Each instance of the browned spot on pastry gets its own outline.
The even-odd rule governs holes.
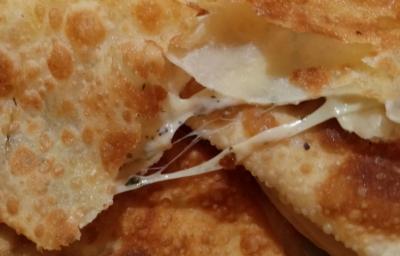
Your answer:
[[[133,10],[133,14],[136,18],[141,26],[143,30],[149,33],[155,33],[159,31],[161,27],[164,15],[162,7],[155,1],[153,0],[143,0],[134,6]]]
[[[104,166],[106,167],[109,172],[113,173],[119,168],[120,168],[126,159],[128,153],[130,153],[134,151],[140,141],[140,135],[136,133],[124,131],[117,132],[112,132],[107,134],[103,140],[100,148],[102,161]]]
[[[19,204],[18,200],[14,198],[10,198],[9,200],[8,198],[6,205],[8,213],[12,215],[16,215],[18,212],[19,208]]]
[[[313,93],[319,92],[322,88],[324,86],[329,82],[329,75],[328,71],[322,68],[308,68],[306,69],[299,69],[294,71],[292,75],[291,80],[293,83],[310,92]]]
[[[36,90],[26,90],[25,92],[24,90],[18,98],[17,97],[18,101],[23,108],[27,110],[41,110],[43,106],[44,102],[42,97],[38,91]]]
[[[72,145],[74,141],[75,137],[75,136],[70,130],[66,129],[64,129],[61,133],[61,139],[64,144],[68,146]]]
[[[126,106],[138,112],[141,117],[148,118],[153,118],[157,116],[161,110],[160,103],[165,99],[167,94],[165,90],[161,86],[157,86],[149,85],[144,84],[139,88],[130,84],[124,84],[123,88],[121,91]]]
[[[165,72],[166,66],[166,61],[164,57],[162,49],[153,41],[146,41],[143,45],[139,46],[132,43],[126,44],[122,47],[123,57],[124,62],[130,70],[137,74],[143,78],[147,79],[152,76],[158,78],[162,77]]]
[[[89,10],[79,10],[81,11],[76,11],[69,15],[67,19],[66,29],[66,33],[71,42],[72,42],[78,46],[86,46],[93,47],[103,42],[105,38],[106,34],[106,30],[100,18],[96,12]]]
[[[58,249],[62,246],[68,245],[73,241],[79,237],[80,233],[78,227],[69,222],[68,217],[63,210],[59,209],[53,210],[45,216],[42,224],[38,224],[35,229],[35,233],[40,236],[42,233],[44,237],[51,237],[48,242],[53,248]],[[48,234],[52,234],[51,236]]]
[[[326,180],[320,189],[319,198],[320,203],[323,208],[323,213],[328,216],[335,217],[344,216],[352,222],[359,224],[368,229],[386,232],[395,233],[400,232],[400,187],[400,143],[396,142],[392,143],[373,143],[359,138],[342,130],[335,125],[327,127],[323,127],[320,131],[322,145],[327,149],[346,156],[345,160],[338,166],[332,167],[330,178]]]
[[[15,175],[19,176],[20,175],[25,175],[38,169],[40,162],[37,156],[29,149],[25,147],[19,147],[11,156],[10,164],[11,170],[11,172]]]
[[[93,130],[87,127],[82,131],[82,140],[87,144],[91,144],[93,141],[94,133],[93,135]]]
[[[15,78],[16,77],[14,64],[12,60],[2,51],[0,49],[0,97],[3,97],[9,95],[12,90],[13,90]]]
[[[53,48],[47,61],[48,67],[51,73],[56,79],[63,80],[68,79],[71,75],[73,71],[73,62],[71,54],[69,50],[59,42],[54,42],[53,44]]]

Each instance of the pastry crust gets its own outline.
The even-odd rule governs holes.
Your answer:
[[[0,86],[1,130],[0,139],[2,146],[0,150],[0,215],[3,222],[36,243],[38,247],[46,249],[58,249],[80,238],[80,229],[93,220],[97,214],[111,205],[114,192],[114,184],[120,167],[132,156],[142,155],[143,148],[152,134],[162,125],[159,116],[168,92],[175,90],[182,84],[178,78],[186,75],[165,59],[160,42],[166,42],[189,27],[194,11],[186,6],[175,1],[37,1],[0,1]]]
[[[291,211],[304,217],[320,229],[360,255],[396,255],[400,249],[399,244],[400,236],[397,218],[399,211],[398,200],[400,194],[398,164],[399,142],[384,143],[367,141],[343,130],[335,121],[330,121],[317,127],[290,138],[265,144],[252,149],[252,153],[243,160],[242,164],[266,186],[276,191],[277,196]],[[219,148],[229,147],[250,137],[249,128],[254,129],[245,122],[249,108],[259,113],[258,128],[264,130],[271,127],[262,124],[270,124],[269,120],[273,118],[275,122],[272,127],[298,119],[315,109],[315,103],[289,107],[276,107],[272,110],[254,107],[245,107],[235,110],[228,120],[223,116],[223,112],[214,113],[212,118],[220,117],[221,123],[214,122],[208,126],[204,126],[211,117],[192,119],[190,123],[194,129],[201,127],[199,132]]]

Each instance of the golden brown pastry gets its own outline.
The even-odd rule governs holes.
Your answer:
[[[29,256],[44,255],[48,256],[73,255],[91,256],[160,255],[186,255],[190,256],[211,255],[250,255],[296,256],[301,255],[320,256],[324,254],[313,246],[293,229],[290,225],[274,208],[265,196],[250,173],[242,168],[236,168],[215,173],[157,184],[117,196],[112,206],[98,216],[95,220],[82,230],[82,239],[59,252],[40,252],[35,250],[35,245],[2,225],[0,229],[0,254],[8,256]],[[204,141],[200,141],[169,166],[169,171],[182,169],[201,163],[216,154],[217,150]],[[189,144],[192,138],[173,145],[175,146],[165,154],[158,166],[164,166],[168,163]]]
[[[331,120],[305,132],[285,139],[258,145],[242,158],[242,164],[267,187],[266,191],[284,214],[290,220],[318,244],[334,255],[345,255],[336,240],[359,255],[395,255],[399,252],[398,207],[399,183],[398,162],[399,142],[370,142],[342,129],[337,121]],[[221,148],[231,147],[238,141],[242,141],[258,133],[306,116],[320,106],[320,101],[295,106],[277,107],[271,110],[259,107],[245,106],[215,113],[210,116],[190,120],[193,128],[200,127],[201,134],[215,145]],[[204,127],[210,118],[219,117],[221,121]],[[317,228],[325,235],[318,235]],[[241,158],[240,151],[235,156]],[[347,251],[347,255],[353,255]]]
[[[195,12],[190,8],[173,1],[0,1],[0,79],[1,139],[0,206],[1,221],[35,242],[40,247],[46,249],[58,249],[80,238],[80,229],[93,220],[98,213],[111,205],[119,168],[126,162],[139,157],[153,157],[164,151],[144,152],[145,145],[163,124],[161,109],[167,106],[168,92],[177,91],[189,78],[164,58],[159,38],[169,39],[187,28]]]

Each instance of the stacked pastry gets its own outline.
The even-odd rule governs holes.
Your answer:
[[[257,180],[275,206],[295,227],[318,246],[334,255],[396,255],[400,253],[400,199],[400,164],[398,140],[400,133],[399,37],[399,2],[226,0],[209,1],[147,0],[115,1],[16,1],[0,1],[0,115],[2,147],[0,181],[0,218],[4,225],[4,255],[63,255],[152,255],[259,254],[297,255],[314,251],[276,212],[239,166],[243,165]],[[192,128],[183,138],[173,141],[173,136],[185,123]],[[221,151],[203,143],[195,146],[201,136]],[[190,178],[184,178],[222,169],[231,170]],[[157,181],[165,183],[140,189]],[[21,234],[32,242],[27,242],[13,233]],[[184,143],[186,137],[192,137],[193,141]]]

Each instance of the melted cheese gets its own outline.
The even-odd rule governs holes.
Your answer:
[[[185,47],[169,49],[167,56],[170,60],[190,74],[201,84],[224,95],[244,101],[250,104],[275,105],[296,104],[300,102],[321,97],[342,96],[357,96],[368,101],[372,99],[380,103],[377,110],[350,115],[339,120],[343,128],[356,133],[365,139],[392,139],[399,136],[395,122],[400,123],[400,105],[397,101],[400,97],[400,90],[397,72],[400,68],[398,52],[373,50],[371,46],[358,44],[348,44],[328,37],[310,33],[299,33],[275,26],[256,16],[248,5],[241,3],[229,3],[220,8],[216,5],[204,5],[211,13],[200,20],[198,29],[190,36]],[[386,103],[386,113],[380,109]],[[372,125],[364,124],[372,121]]]
[[[188,99],[182,99],[172,93],[169,94],[165,104],[166,108],[161,119],[162,119],[163,127],[159,128],[154,138],[145,145],[144,155],[138,155],[138,158],[132,159],[132,163],[128,164],[123,170],[129,175],[136,173],[140,170],[145,170],[152,164],[158,161],[162,155],[163,152],[172,146],[171,141],[173,136],[178,129],[180,127],[191,117],[198,115],[206,114],[213,111],[240,104],[243,102],[222,96],[217,93],[207,90],[205,90]],[[118,192],[124,192],[125,190],[124,185],[126,181],[123,176],[119,181],[119,187]]]
[[[398,100],[390,100],[386,101],[385,107],[386,109],[386,114],[388,118],[394,122],[399,123],[400,123],[400,99],[396,99]]]
[[[164,125],[159,129],[158,136],[146,145],[146,151],[149,152],[156,151],[160,152],[160,148],[165,150],[170,146],[171,140],[177,129],[189,118],[196,115],[206,114],[212,111],[230,106],[241,104],[241,101],[221,96],[217,93],[205,89],[204,91],[189,99],[182,99],[173,94],[169,94],[166,105],[167,105],[167,109],[162,117]]]
[[[393,140],[400,137],[400,127],[397,123],[392,121],[396,116],[393,110],[386,112],[386,116],[384,107],[380,104],[375,104],[375,106],[371,108],[339,117],[338,120],[343,129],[355,133],[362,138],[370,140]],[[363,104],[369,104],[365,100]]]
[[[303,101],[309,98],[306,92],[300,88],[289,84],[286,79],[278,77],[272,77],[266,72],[268,64],[261,51],[252,43],[236,46],[226,46],[210,43],[201,48],[193,50],[182,58],[173,55],[169,55],[169,59],[190,74],[194,76],[199,83],[228,96],[245,100],[250,103],[263,104],[284,104]]]
[[[307,130],[332,118],[337,118],[339,119],[351,114],[370,109],[375,107],[375,105],[355,100],[340,98],[329,98],[326,103],[313,113],[303,118],[290,123],[266,130],[244,141],[225,149],[216,156],[208,161],[194,167],[183,170],[177,172],[164,174],[159,172],[148,176],[141,176],[135,175],[130,177],[131,185],[121,185],[116,189],[120,193],[131,190],[137,189],[143,186],[163,181],[198,175],[222,169],[224,169],[220,162],[223,158],[230,154],[234,153],[238,162],[242,161],[245,158],[253,151],[255,147],[272,141],[276,141],[291,137]],[[201,129],[199,133],[201,136]]]
[[[181,48],[171,47],[166,56],[174,63],[185,70],[204,86],[217,91],[222,94],[243,100],[252,104],[282,104],[293,103],[329,95],[360,94],[364,93],[368,90],[377,91],[376,87],[363,78],[370,71],[365,69],[363,59],[372,54],[371,47],[367,45],[353,44],[346,44],[335,39],[311,33],[298,33],[269,24],[263,18],[256,16],[250,7],[242,3],[225,4],[222,8],[211,8],[208,16],[200,20],[198,29],[192,34],[187,37],[187,44]],[[375,79],[383,80],[387,78],[383,76]],[[363,84],[354,83],[361,80]]]

